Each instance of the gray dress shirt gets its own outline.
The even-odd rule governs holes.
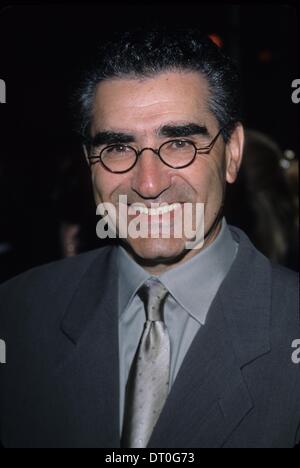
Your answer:
[[[238,248],[238,244],[233,238],[225,218],[223,216],[221,229],[215,240],[209,245],[188,261],[160,275],[160,279],[170,293],[165,304],[165,322],[169,332],[171,347],[171,365],[170,388],[173,384],[186,354],[196,334],[205,323],[210,306],[220,286],[228,272],[235,258]],[[118,246],[119,274],[119,347],[120,369],[120,435],[122,430],[126,384],[130,368],[142,334],[146,318],[143,303],[136,293],[141,286],[151,275],[134,261],[122,246]]]

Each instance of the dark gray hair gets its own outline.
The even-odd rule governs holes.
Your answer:
[[[176,70],[185,71],[199,71],[207,80],[210,92],[209,108],[216,118],[221,128],[227,126],[222,132],[224,140],[228,140],[237,123],[241,120],[240,83],[238,70],[230,58],[223,53],[212,41],[197,30],[143,30],[139,29],[133,31],[116,33],[109,39],[99,45],[91,66],[86,70],[76,91],[72,97],[72,102],[75,107],[76,128],[85,141],[89,141],[90,133],[91,116],[94,97],[97,84],[104,80],[115,78],[129,77],[136,78],[151,77],[160,72]]]

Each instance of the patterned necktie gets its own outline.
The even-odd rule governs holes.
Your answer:
[[[164,302],[169,292],[156,278],[151,278],[140,289],[139,294],[144,303],[147,318],[141,340],[131,367],[126,389],[126,394],[122,443],[123,448],[145,448],[147,445],[165,402],[168,394],[169,386],[170,362],[170,342],[168,332],[163,320],[163,308]]]

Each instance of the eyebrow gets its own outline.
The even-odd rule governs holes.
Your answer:
[[[170,124],[164,125],[158,128],[155,133],[160,136],[171,138],[193,136],[195,135],[210,136],[210,133],[205,125],[201,125],[194,123],[188,123],[184,124]],[[101,131],[97,132],[95,136],[91,138],[90,142],[92,146],[108,145],[117,143],[126,144],[132,143],[136,141],[135,135],[129,133],[106,130]]]
[[[99,131],[101,132],[97,132],[95,136],[91,138],[90,142],[92,146],[108,145],[116,143],[120,143],[125,144],[131,143],[135,141],[135,137],[133,135],[121,132],[107,131]]]
[[[169,138],[178,137],[184,137],[196,135],[206,136],[210,136],[207,128],[205,125],[201,125],[194,123],[189,123],[181,125],[165,125],[160,128],[158,134],[162,136],[171,137]]]

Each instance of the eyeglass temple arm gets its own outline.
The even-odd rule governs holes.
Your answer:
[[[207,147],[197,148],[196,147],[197,152],[201,152],[200,153],[204,152],[211,151],[211,150],[215,143],[218,138],[223,130],[226,128],[226,125],[222,127],[221,128],[217,134],[210,143]]]

